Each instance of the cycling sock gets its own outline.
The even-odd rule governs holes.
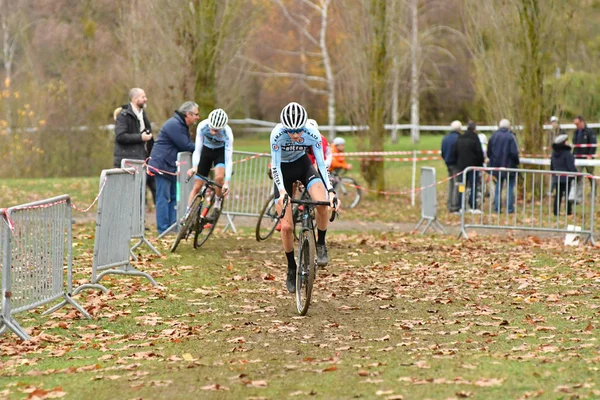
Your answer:
[[[322,245],[326,244],[325,243],[325,238],[327,230],[323,230],[317,229],[318,235],[317,244]]]
[[[218,197],[217,195],[216,199],[215,206],[216,209],[220,209],[222,204],[222,200],[223,198],[222,196]]]
[[[294,250],[290,251],[292,252],[287,252],[285,253],[286,255],[288,266],[289,267],[296,268],[296,261],[294,255]]]

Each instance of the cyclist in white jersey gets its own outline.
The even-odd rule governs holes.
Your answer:
[[[277,213],[281,213],[285,196],[292,193],[294,183],[299,179],[309,193],[313,201],[329,201],[331,207],[336,209],[341,205],[329,180],[322,150],[321,133],[312,125],[307,125],[307,112],[300,104],[293,102],[283,108],[280,118],[281,122],[272,130],[270,138],[271,154],[271,167],[274,184],[274,191],[277,204]],[[282,224],[281,237],[288,264],[286,288],[291,292],[295,292],[295,278],[297,265],[294,256],[293,227],[291,203],[289,203]],[[316,206],[317,233],[317,265],[322,266],[328,265],[328,257],[325,239],[329,218],[329,211],[327,206]],[[307,148],[312,148],[316,161],[316,170],[306,153]]]
[[[188,176],[196,175],[193,188],[188,199],[188,209],[191,205],[194,198],[204,185],[204,181],[200,176],[207,177],[213,164],[215,169],[215,180],[223,189],[216,188],[217,199],[215,205],[215,209],[221,209],[222,199],[227,193],[232,171],[233,135],[231,128],[227,125],[228,117],[224,110],[220,109],[215,109],[209,114],[208,118],[200,122],[197,127],[195,146],[192,158],[193,167],[187,171]]]

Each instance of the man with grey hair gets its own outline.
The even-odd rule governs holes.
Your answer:
[[[519,157],[519,151],[515,135],[510,129],[510,122],[506,119],[502,119],[499,123],[499,129],[493,134],[488,143],[487,154],[489,161],[488,166],[494,168],[517,168],[520,162]],[[494,211],[500,214],[502,206],[502,189],[504,182],[507,182],[508,192],[506,202],[508,214],[514,213],[514,188],[516,180],[516,172],[492,171],[492,176],[496,181],[494,201]]]
[[[443,139],[441,145],[441,154],[446,164],[449,178],[448,183],[448,187],[447,208],[449,212],[459,212],[460,208],[458,192],[458,177],[455,175],[460,171],[457,167],[457,162],[456,155],[454,150],[456,142],[460,134],[462,126],[461,121],[455,120],[450,124],[451,130]]]
[[[115,120],[115,142],[113,162],[114,168],[120,168],[122,159],[146,160],[150,153],[154,142],[151,124],[146,114],[145,109],[147,102],[147,98],[143,89],[139,88],[132,88],[129,92],[129,104],[124,105],[115,111],[116,115]],[[156,202],[156,192],[155,183],[152,177],[148,177],[146,183],[148,188],[150,188],[154,202]]]
[[[199,121],[198,105],[191,101],[185,101],[169,120],[162,126],[148,162],[148,174],[154,174],[156,181],[156,218],[159,235],[176,222],[176,192],[177,152],[193,152],[196,148],[190,137],[189,128]]]

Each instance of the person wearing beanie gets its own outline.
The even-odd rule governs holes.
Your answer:
[[[548,136],[546,144],[543,146],[547,146],[547,150],[551,150],[554,143],[554,141],[557,137],[566,133],[560,126],[558,117],[556,116],[551,116],[550,120],[551,128],[548,132]]]
[[[568,134],[563,134],[556,137],[552,146],[553,149],[551,157],[551,171],[577,172],[575,165],[575,159],[571,151],[571,147],[568,143]],[[554,191],[553,213],[556,217],[560,214],[562,199],[567,196],[572,185],[574,185],[574,178],[560,174],[552,174],[552,191]],[[572,202],[567,201],[567,215],[572,215]]]

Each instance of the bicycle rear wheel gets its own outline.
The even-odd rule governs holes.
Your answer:
[[[341,177],[339,182],[336,188],[337,196],[340,198],[343,209],[344,208],[350,209],[355,207],[360,201],[361,197],[361,191],[358,187],[357,182],[353,178],[345,177]]]
[[[301,232],[296,281],[296,301],[298,313],[303,316],[307,313],[310,305],[312,292],[316,271],[316,257],[315,255],[316,247],[314,235],[310,230],[306,229]]]
[[[274,202],[274,195],[271,195],[265,204],[259,216],[256,228],[256,241],[262,241],[268,239],[273,233],[279,221],[278,215],[276,210],[276,206]]]
[[[174,253],[176,249],[181,240],[188,237],[189,233],[195,228],[194,226],[197,220],[198,213],[202,206],[202,201],[201,197],[197,196],[194,200],[191,207],[189,212],[184,222],[184,225],[180,227],[179,231],[176,238],[171,247],[170,251]]]
[[[219,218],[221,214],[221,210],[213,209],[214,201],[210,204],[206,215],[211,219],[199,216],[198,228],[196,231],[194,239],[194,248],[198,248],[202,246],[207,240],[210,236],[214,230],[217,224]]]

